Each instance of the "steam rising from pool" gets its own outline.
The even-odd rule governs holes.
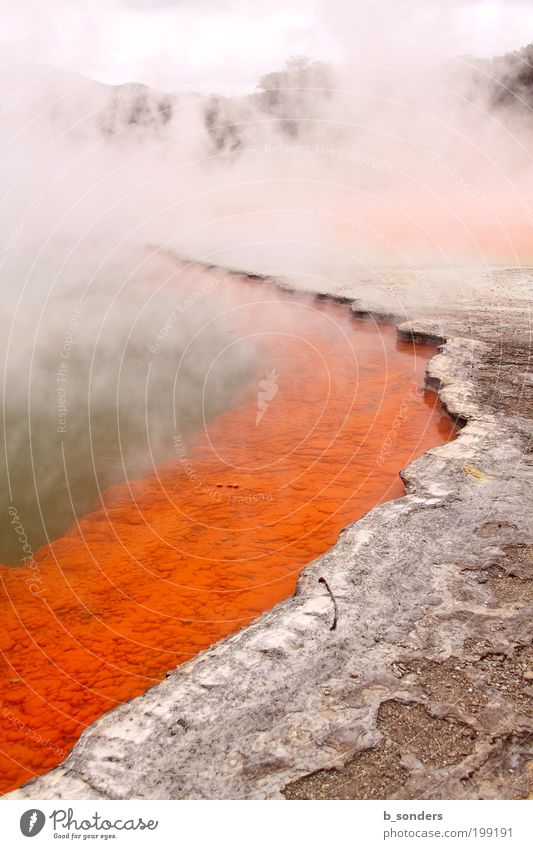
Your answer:
[[[247,623],[293,592],[300,569],[333,545],[342,529],[373,506],[404,493],[398,471],[422,452],[453,437],[454,428],[434,395],[423,390],[425,367],[433,347],[397,341],[395,328],[353,319],[348,307],[282,292],[274,286],[195,267],[183,269],[175,264],[168,291],[181,284],[168,335],[162,330],[143,351],[134,345],[125,397],[118,391],[116,408],[98,393],[93,414],[88,366],[79,361],[84,387],[78,411],[75,396],[69,399],[65,430],[57,435],[66,445],[63,479],[54,472],[58,443],[51,444],[51,470],[45,467],[46,445],[37,444],[37,454],[61,496],[79,484],[79,497],[66,515],[57,510],[53,491],[44,487],[45,499],[29,494],[32,482],[17,477],[5,532],[16,540],[24,566],[0,568],[2,621],[0,681],[3,789],[14,786],[61,761],[88,722],[161,680],[167,671]],[[36,504],[50,537],[56,522],[69,520],[69,528],[50,544],[33,548],[28,520]],[[190,304],[188,343],[177,346],[171,332],[179,330],[176,304]],[[102,425],[92,448],[83,441],[93,417]],[[86,489],[100,491],[99,499],[82,515]],[[189,350],[201,385],[179,375],[190,367]],[[169,362],[162,365],[162,377],[151,379],[168,345]],[[76,342],[72,340],[68,367],[67,396]],[[103,482],[118,474],[121,482],[104,489]],[[209,291],[218,279],[224,282],[224,293]],[[56,399],[52,397],[50,419],[58,415]],[[71,325],[68,334],[81,332],[81,321]],[[161,456],[149,453],[154,442]],[[139,474],[149,457],[152,465]],[[104,355],[100,368],[110,368]],[[126,360],[119,351],[112,360]]]

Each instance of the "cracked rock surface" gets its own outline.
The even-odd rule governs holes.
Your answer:
[[[429,364],[427,378],[452,416],[465,424],[454,442],[432,449],[402,471],[407,496],[378,507],[343,531],[335,547],[304,569],[296,594],[238,633],[169,673],[166,681],[102,717],[84,733],[64,764],[5,798],[294,799],[371,798],[523,798],[531,792],[531,701],[533,682],[531,619],[533,556],[533,457],[532,448],[533,412],[528,295],[533,275],[501,271],[491,277],[490,297],[439,311],[435,306],[403,313],[399,334],[439,340],[442,348]],[[379,306],[353,286],[353,310],[373,312]],[[338,628],[330,630],[334,605],[320,577],[325,578],[338,604]]]

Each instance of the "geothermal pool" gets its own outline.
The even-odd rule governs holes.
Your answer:
[[[214,306],[195,326],[187,344],[210,354],[194,381],[202,415],[184,427],[176,410],[188,410],[188,396],[179,398],[184,384],[190,393],[191,363],[187,367],[188,381],[182,381],[186,350],[173,361],[172,404],[156,408],[153,416],[167,416],[157,448],[143,457],[144,467],[131,476],[127,463],[117,464],[112,479],[91,507],[77,508],[65,527],[65,515],[54,518],[51,542],[37,546],[25,565],[0,567],[2,582],[1,604],[0,755],[1,791],[7,791],[61,762],[87,725],[118,704],[137,695],[164,678],[166,672],[247,623],[292,593],[302,568],[334,544],[341,529],[379,503],[403,495],[399,472],[415,456],[454,437],[454,427],[434,394],[422,390],[426,365],[435,348],[397,340],[395,328],[354,319],[346,306],[281,291],[273,285],[235,276],[224,279],[224,294],[206,283],[209,269],[183,269],[175,283],[191,308],[201,302]],[[147,382],[164,347],[168,361],[180,329],[179,317],[144,352],[138,368]],[[74,454],[69,469],[82,491],[89,472],[77,469]],[[151,420],[148,405],[145,437],[150,447]],[[219,396],[226,376],[232,393]],[[230,407],[220,411],[220,397],[226,397]],[[218,393],[218,406],[210,401]]]

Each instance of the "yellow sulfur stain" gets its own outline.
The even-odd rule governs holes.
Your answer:
[[[479,470],[474,467],[470,465],[463,466],[464,471],[473,476],[476,480],[481,481],[486,479],[486,475]]]

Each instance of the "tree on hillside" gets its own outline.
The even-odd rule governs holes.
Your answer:
[[[319,115],[321,103],[331,97],[334,84],[332,70],[329,65],[303,56],[295,56],[288,60],[284,69],[266,74],[259,81],[256,101],[262,111],[278,119],[283,131],[292,136],[297,136],[301,122]]]

